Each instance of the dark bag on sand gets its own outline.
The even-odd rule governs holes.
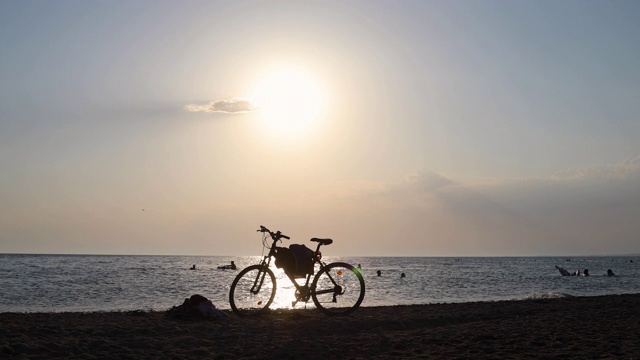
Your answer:
[[[190,298],[186,298],[181,305],[175,306],[169,309],[165,312],[165,316],[172,318],[179,319],[192,319],[199,318],[200,316],[196,306],[192,305]]]
[[[304,245],[292,244],[288,248],[278,247],[276,251],[275,264],[277,268],[283,268],[286,273],[296,278],[303,278],[308,274],[312,274],[314,269],[314,251]]]
[[[202,295],[196,294],[188,298],[179,306],[174,306],[165,312],[165,316],[178,319],[192,319],[216,317],[224,317],[227,315],[216,309],[212,302]]]

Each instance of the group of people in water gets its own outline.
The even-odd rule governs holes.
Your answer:
[[[556,265],[555,267],[557,268],[562,276],[590,276],[589,270],[585,269],[581,272],[580,268],[574,272],[570,272],[565,269],[561,267]],[[217,269],[226,270],[236,270],[237,268],[233,260],[230,264],[218,266]],[[615,276],[615,273],[609,268],[604,276]],[[376,271],[377,277],[382,275],[381,269]],[[193,270],[197,269],[195,263],[189,270]],[[400,276],[403,278],[407,277],[403,271]],[[361,264],[358,264],[357,268],[361,270]]]
[[[555,267],[557,268],[562,276],[590,276],[589,270],[585,268],[582,272],[578,269],[574,272],[570,272],[565,269],[561,267],[556,265]],[[610,269],[608,269],[606,274],[604,275],[609,276],[615,276],[615,273]]]
[[[218,266],[217,269],[226,270],[236,270],[237,268],[233,260],[232,262],[231,260],[230,264]],[[382,274],[381,270],[376,270],[377,276],[381,276]],[[189,269],[192,270],[196,270],[196,266],[195,264]],[[400,275],[401,278],[405,278],[406,276],[404,272]],[[361,264],[358,264],[357,268],[361,270]]]

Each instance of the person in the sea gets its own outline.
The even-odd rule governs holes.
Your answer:
[[[559,270],[559,271],[562,276],[568,276],[575,275],[570,273],[567,270],[559,266],[555,265],[555,268]]]
[[[406,276],[404,272],[402,273],[401,274],[401,278],[405,278]]]
[[[615,275],[611,269],[608,269],[607,272],[607,274],[605,275],[610,276],[615,276]]]
[[[583,274],[583,276],[589,276],[589,272],[588,269],[584,269]]]
[[[580,276],[581,274],[580,270],[578,268],[573,275],[576,276]]]
[[[377,270],[377,276],[381,276],[381,270]]]
[[[236,265],[235,264],[232,260],[230,265],[218,266],[218,269],[222,269],[226,270],[227,269],[234,270],[236,269]]]
[[[190,270],[195,270],[196,269],[196,265],[195,264],[191,266],[193,267],[190,268]]]

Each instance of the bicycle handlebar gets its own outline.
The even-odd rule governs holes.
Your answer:
[[[280,240],[282,238],[286,239],[290,239],[290,237],[281,233],[280,231],[273,232],[261,225],[260,224],[260,229],[256,231],[259,232],[267,232],[270,234],[271,238],[275,240],[276,241]]]

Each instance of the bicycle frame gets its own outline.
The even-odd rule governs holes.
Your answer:
[[[289,279],[296,289],[295,296],[296,300],[292,302],[292,307],[300,301],[308,302],[309,299],[312,293],[321,294],[333,293],[335,302],[335,296],[343,294],[342,288],[339,286],[330,274],[327,274],[335,288],[316,292],[315,289],[309,289],[309,284],[314,276],[324,269],[326,267],[326,263],[322,262],[321,260],[319,249],[323,245],[319,242],[314,253],[314,270],[317,263],[319,266],[319,270],[306,275],[304,285],[299,284],[296,279],[285,271],[285,274]],[[268,254],[264,256],[260,263],[260,265],[270,268],[271,260],[276,256],[277,241],[281,241],[277,237],[273,239],[273,234],[271,234],[273,241]],[[266,275],[266,272],[260,272],[257,277],[251,290],[254,293],[258,293]]]
[[[269,248],[268,253],[261,258],[258,263],[245,268],[234,278],[229,291],[229,299],[232,310],[239,315],[246,315],[259,314],[270,307],[275,297],[277,289],[276,276],[271,266],[273,260],[278,268],[284,267],[284,272],[294,287],[294,301],[290,304],[293,308],[300,300],[306,304],[311,298],[317,308],[327,315],[346,315],[357,309],[363,301],[365,293],[365,284],[362,275],[353,265],[343,262],[323,262],[319,247],[332,244],[334,240],[327,238],[313,238],[309,241],[318,243],[316,250],[301,251],[311,258],[312,268],[306,265],[298,269],[292,268],[287,254],[281,252],[292,250],[277,246],[278,241],[290,238],[279,231],[273,232],[261,225],[259,231],[263,233],[263,248]],[[301,269],[304,274],[294,272]],[[268,236],[272,238],[270,242]]]

